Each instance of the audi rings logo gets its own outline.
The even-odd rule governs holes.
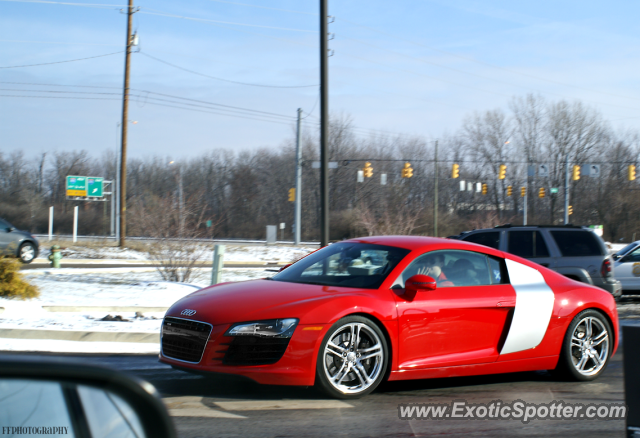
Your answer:
[[[187,316],[191,316],[195,314],[196,312],[196,310],[188,309],[184,309],[181,313],[181,315]]]

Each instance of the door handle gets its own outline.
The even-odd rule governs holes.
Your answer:
[[[516,303],[516,301],[515,300],[512,300],[508,301],[501,301],[497,303],[497,307],[515,307]]]

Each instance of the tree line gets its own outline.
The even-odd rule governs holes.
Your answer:
[[[434,234],[435,188],[437,184],[438,236],[448,236],[466,230],[508,223],[522,224],[524,202],[520,187],[527,187],[528,224],[560,224],[564,216],[564,187],[566,166],[600,164],[600,178],[584,176],[569,184],[571,223],[579,225],[603,224],[605,240],[629,242],[640,228],[639,182],[627,180],[628,165],[637,163],[640,143],[638,132],[615,130],[598,111],[578,101],[549,101],[535,94],[512,98],[507,108],[471,113],[454,133],[445,134],[437,141],[406,135],[378,135],[365,137],[355,133],[349,116],[335,116],[330,120],[329,160],[338,163],[330,172],[330,239],[379,234]],[[129,158],[127,165],[127,234],[131,236],[177,235],[223,238],[265,239],[265,226],[286,223],[285,238],[291,239],[294,204],[288,201],[288,190],[295,186],[295,135],[275,148],[248,151],[212,150],[203,155],[187,159],[157,157]],[[116,180],[116,157],[113,150],[94,157],[83,151],[46,153],[28,158],[19,151],[0,154],[0,215],[18,227],[37,233],[47,233],[49,206],[55,206],[54,233],[71,233],[74,205],[80,205],[79,234],[107,235],[110,228],[110,202],[79,202],[66,200],[65,179],[67,175],[93,176]],[[302,132],[302,240],[320,240],[320,173],[311,163],[319,159],[318,132],[309,128]],[[529,175],[528,167],[549,164],[549,176]],[[357,174],[369,161],[374,175],[358,183]],[[412,166],[413,178],[401,178],[402,170],[407,162]],[[450,171],[454,162],[460,165],[460,178],[453,179]],[[501,163],[507,166],[506,179],[497,179]],[[475,191],[476,183],[488,185],[486,195]],[[538,197],[540,187],[547,189],[545,198]],[[550,194],[550,188],[558,188],[558,194]],[[507,196],[510,185],[513,196]]]

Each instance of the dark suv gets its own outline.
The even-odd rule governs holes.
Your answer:
[[[457,236],[450,237],[492,247],[533,261],[558,272],[570,278],[600,287],[608,291],[615,297],[619,297],[622,292],[621,283],[614,278],[613,265],[603,240],[589,228],[570,225],[560,226],[518,226],[504,225],[489,229],[483,229],[464,232]]]
[[[18,257],[24,263],[31,263],[37,257],[38,253],[39,244],[36,238],[26,231],[22,231],[18,230],[7,221],[0,219],[0,255]]]

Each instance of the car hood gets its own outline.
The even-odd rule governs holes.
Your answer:
[[[214,325],[265,319],[287,318],[291,317],[300,318],[302,324],[304,315],[326,301],[335,299],[337,295],[343,296],[363,293],[358,289],[284,282],[263,279],[232,283],[221,284],[202,289],[179,300],[167,311],[166,316],[182,317],[210,323]],[[195,314],[188,316],[180,315],[185,309],[196,310]]]

